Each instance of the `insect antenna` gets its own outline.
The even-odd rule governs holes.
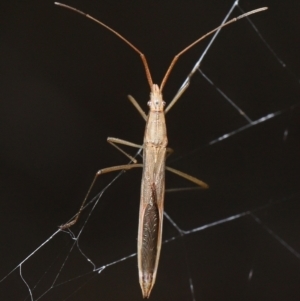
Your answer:
[[[104,27],[113,33],[117,36],[127,44],[135,51],[140,55],[142,61],[145,68],[146,75],[151,91],[152,89],[153,83],[150,71],[145,55],[136,47],[120,34],[107,25],[88,14],[81,11],[75,8],[58,2],[54,2],[55,5],[71,10],[88,18],[95,22]]]
[[[243,14],[219,26],[213,30],[207,33],[189,45],[176,55],[174,57],[163,79],[159,88],[160,92],[162,92],[168,78],[179,57],[208,36],[220,29],[230,24],[250,15],[269,9],[267,7],[263,7]],[[117,36],[127,44],[135,51],[140,55],[143,64],[145,69],[146,75],[151,90],[152,92],[153,83],[148,63],[145,56],[141,51],[125,38],[120,34],[104,23],[98,20],[90,15],[79,10],[75,8],[58,2],[54,2],[54,4],[65,8],[71,10],[88,18],[109,30]],[[166,111],[168,111],[172,107],[173,103],[170,103]]]
[[[220,29],[230,24],[250,15],[269,9],[266,7],[261,7],[263,8],[256,9],[243,14],[235,18],[234,18],[227,22],[219,26],[213,30],[207,33],[195,41],[185,48],[174,57],[161,83],[160,87],[160,91],[162,91],[165,84],[173,68],[180,56],[186,52],[191,48],[197,44],[208,36]],[[168,106],[171,107],[171,104]]]

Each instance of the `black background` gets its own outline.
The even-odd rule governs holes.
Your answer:
[[[204,59],[201,69],[254,120],[278,111],[280,115],[211,146],[210,141],[248,124],[197,72],[189,89],[167,116],[169,145],[176,151],[168,161],[169,165],[202,179],[210,185],[210,190],[167,193],[165,208],[180,228],[187,230],[269,204],[255,213],[266,227],[282,239],[297,252],[295,256],[249,215],[163,245],[157,280],[150,300],[192,300],[188,279],[193,281],[196,300],[299,300],[300,260],[299,219],[299,107],[293,105],[299,103],[299,20],[300,4],[296,1],[239,1],[245,11],[268,5],[270,10],[251,17],[261,34],[287,66],[283,68],[245,19],[223,30]],[[125,96],[131,93],[146,111],[149,89],[139,56],[111,33],[84,17],[53,5],[53,1],[8,1],[1,5],[0,84],[0,123],[1,189],[0,278],[4,277],[76,212],[96,171],[101,168],[128,163],[127,159],[106,143],[106,136],[117,137],[141,144],[144,130],[144,122]],[[159,84],[173,56],[198,37],[219,25],[234,1],[119,1],[72,1],[65,3],[91,14],[121,33],[147,56],[154,82]],[[68,234],[60,233],[22,265],[22,273],[31,288],[42,278],[33,294],[34,301],[51,286],[65,258],[70,255],[55,284],[81,276],[49,291],[41,300],[82,300],[141,300],[135,257],[107,268],[100,274],[92,273],[93,268],[77,250],[69,252],[73,242]],[[132,170],[124,175],[106,191],[79,238],[80,249],[99,267],[136,252],[136,243],[141,170]],[[164,89],[164,100],[169,103],[209,41],[208,39],[185,54],[175,67]],[[0,283],[0,300],[24,300],[28,291],[17,270]],[[167,187],[185,187],[190,183],[167,173]],[[111,181],[115,175],[111,174],[100,179],[93,195]],[[164,227],[164,239],[169,238],[179,233],[166,222]],[[80,230],[87,215],[85,214],[74,231]],[[237,8],[232,16],[240,15]]]

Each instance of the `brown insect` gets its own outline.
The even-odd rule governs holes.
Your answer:
[[[146,124],[143,145],[140,145],[117,138],[108,137],[107,141],[132,160],[133,164],[115,166],[98,170],[84,200],[78,212],[73,220],[60,227],[62,229],[68,228],[76,223],[94,184],[99,176],[106,173],[122,170],[128,170],[139,167],[143,168],[141,187],[141,191],[138,232],[138,243],[137,254],[138,260],[139,280],[142,292],[144,298],[149,298],[152,289],[156,279],[157,271],[161,248],[164,205],[165,179],[165,170],[172,172],[194,183],[204,189],[208,188],[207,184],[192,176],[166,166],[165,164],[167,155],[173,152],[168,146],[167,133],[165,119],[165,115],[177,101],[186,89],[187,86],[178,93],[171,102],[166,109],[162,96],[162,91],[172,69],[180,56],[209,35],[223,27],[240,19],[250,15],[268,9],[265,7],[251,11],[229,21],[220,26],[201,37],[177,54],[172,61],[162,81],[160,86],[153,83],[147,61],[143,53],[117,32],[103,23],[89,15],[79,10],[61,3],[54,2],[57,5],[72,10],[94,21],[115,34],[140,55],[146,72],[146,76],[151,90],[148,115],[146,115],[134,98],[129,95],[129,99],[145,120]],[[137,148],[143,149],[143,164],[137,163],[136,159],[131,156],[119,147],[117,144],[125,145]]]

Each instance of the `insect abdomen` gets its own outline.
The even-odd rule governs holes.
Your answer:
[[[149,298],[149,296],[155,280],[153,276],[155,269],[158,249],[157,249],[160,219],[159,218],[159,211],[156,202],[150,202],[146,207],[144,213],[144,219],[142,231],[142,237],[141,260],[142,280],[141,282],[143,293],[144,298]]]
[[[142,252],[142,264],[143,270],[148,272],[153,273],[157,252],[158,228],[159,230],[159,213],[158,208],[156,203],[152,204],[148,204],[145,210],[144,219],[143,231]]]

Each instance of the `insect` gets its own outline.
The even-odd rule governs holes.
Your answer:
[[[141,192],[139,216],[138,237],[137,255],[138,259],[139,281],[144,299],[149,297],[156,279],[157,271],[161,248],[164,204],[165,180],[165,169],[192,182],[204,189],[208,188],[208,185],[202,181],[192,176],[164,165],[168,154],[172,153],[172,149],[168,148],[167,132],[166,128],[165,115],[177,101],[184,92],[187,86],[176,94],[174,98],[166,108],[163,100],[162,93],[163,88],[178,58],[187,51],[206,37],[223,27],[240,19],[250,15],[268,9],[265,7],[251,11],[229,21],[209,32],[195,41],[176,55],[172,61],[159,87],[153,83],[149,67],[146,58],[142,52],[117,32],[105,24],[91,16],[79,10],[64,4],[55,2],[56,5],[69,9],[83,15],[104,27],[116,35],[131,47],[135,51],[139,54],[145,69],[146,75],[150,88],[149,112],[147,116],[137,102],[132,96],[128,96],[130,100],[144,119],[146,123],[143,145],[140,145],[117,138],[107,137],[108,142],[124,154],[133,162],[132,164],[115,166],[98,170],[84,200],[78,212],[73,220],[61,226],[61,230],[68,228],[76,223],[84,207],[90,193],[98,177],[103,174],[115,171],[124,170],[129,170],[135,168],[143,168],[141,187]],[[117,144],[125,145],[141,149],[143,149],[143,164],[137,163],[137,160],[127,153],[120,147]]]

